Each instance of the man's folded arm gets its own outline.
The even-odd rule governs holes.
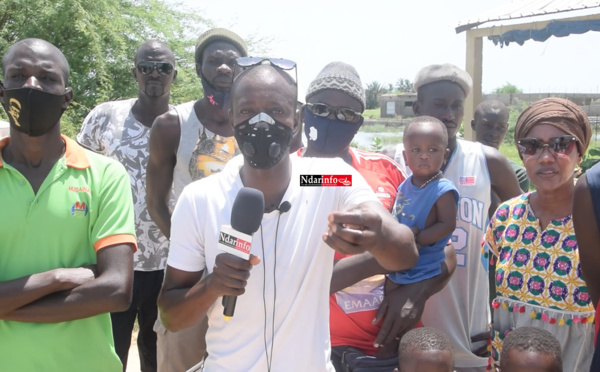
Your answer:
[[[0,282],[0,317],[4,314],[8,313],[26,305],[50,294],[71,289],[88,281],[94,279],[94,272],[89,268],[60,268],[33,274],[12,280]]]
[[[67,321],[84,318],[103,313],[125,311],[131,303],[133,276],[133,244],[116,244],[100,249],[97,253],[97,277],[71,289],[61,291],[58,289],[10,312],[0,315],[0,319],[15,321],[47,323]],[[20,278],[13,285],[25,282],[32,279]],[[35,289],[36,294],[41,294],[42,288]],[[49,284],[51,288],[57,284]],[[41,279],[36,276],[35,281]]]

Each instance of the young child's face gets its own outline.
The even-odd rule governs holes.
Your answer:
[[[443,166],[448,153],[444,139],[443,130],[440,125],[433,123],[421,123],[410,128],[406,136],[403,140],[405,148],[404,151],[404,156],[407,166],[413,171],[413,177],[423,178],[425,180],[431,177],[439,171]]]
[[[454,367],[452,352],[446,350],[444,351],[413,351],[410,356],[399,361],[400,372],[452,372]]]
[[[552,355],[543,354],[527,351],[520,351],[512,349],[507,352],[501,361],[501,365],[500,372],[555,372],[555,361]]]

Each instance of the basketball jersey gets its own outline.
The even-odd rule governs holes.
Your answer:
[[[427,301],[422,318],[423,325],[436,328],[446,333],[452,342],[456,367],[486,367],[488,359],[476,356],[471,351],[471,337],[488,331],[490,322],[488,274],[488,263],[482,252],[482,241],[488,221],[488,212],[491,202],[491,182],[482,145],[476,142],[459,140],[444,172],[444,177],[453,182],[460,195],[457,212],[456,228],[452,236],[452,243],[456,251],[457,259],[457,266],[453,276],[445,287]],[[476,344],[476,348],[482,345]]]
[[[178,199],[184,187],[194,181],[221,171],[227,162],[238,153],[237,144],[234,137],[224,137],[211,132],[202,125],[194,109],[195,101],[191,101],[174,107],[179,117],[180,129],[180,140],[177,153],[177,158],[173,176],[175,198]]]

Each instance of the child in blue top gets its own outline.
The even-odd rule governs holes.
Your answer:
[[[404,149],[403,154],[406,164],[412,170],[412,175],[399,186],[393,212],[399,221],[412,229],[419,249],[419,260],[414,268],[387,275],[394,284],[406,284],[421,281],[438,275],[441,271],[441,264],[445,257],[444,249],[456,226],[457,205],[459,196],[457,190],[452,182],[444,178],[441,170],[447,161],[449,152],[447,148],[448,136],[446,128],[442,122],[435,118],[426,116],[422,116],[409,123],[405,128],[403,138]]]

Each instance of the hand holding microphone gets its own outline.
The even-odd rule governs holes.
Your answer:
[[[252,236],[260,226],[264,210],[264,197],[261,191],[244,187],[239,192],[233,204],[231,216],[231,226],[226,225],[222,226],[219,236],[219,247],[226,253],[217,255],[213,272],[215,284],[226,294],[223,298],[222,303],[224,307],[224,320],[230,320],[234,313],[237,296],[243,294],[252,266],[261,262],[258,257],[250,255]]]
[[[222,302],[225,309],[224,314],[226,320],[230,319],[233,313],[237,296],[244,294],[247,283],[252,267],[260,263],[260,258],[258,256],[250,255],[249,259],[244,259],[228,253],[221,253],[216,256],[214,268],[210,278],[212,288],[223,298]]]

